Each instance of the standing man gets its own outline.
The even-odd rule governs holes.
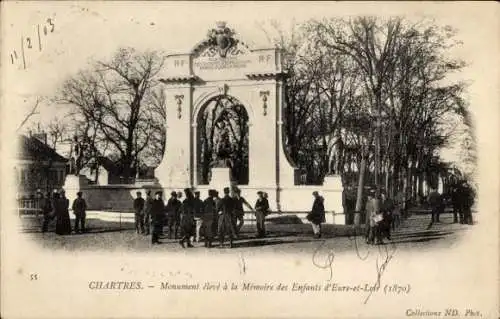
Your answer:
[[[195,233],[195,242],[200,242],[200,235],[202,227],[204,212],[203,213],[204,204],[202,200],[200,198],[200,191],[195,191],[194,194],[195,195],[194,202],[194,208],[195,206],[194,214],[195,228],[196,226]]]
[[[212,248],[213,234],[214,234],[213,229],[213,224],[216,219],[217,215],[215,196],[216,198],[216,191],[211,188],[208,192],[209,197],[203,202],[203,217],[202,217],[204,233],[204,246],[208,248]]]
[[[220,241],[220,247],[223,247],[226,233],[229,235],[230,244],[230,248],[234,247],[233,246],[233,242],[234,232],[233,224],[234,204],[234,200],[230,196],[230,188],[225,186],[224,191],[224,196],[219,202],[217,209],[219,213],[218,222],[218,233]]]
[[[213,190],[214,192],[214,196],[215,208],[216,210],[214,214],[214,219],[212,225],[212,233],[214,237],[217,235],[218,231],[218,223],[219,221],[218,208],[220,204],[221,198],[219,197],[219,193],[217,190]]]
[[[133,205],[135,216],[135,226],[137,234],[142,233],[140,234],[144,234],[145,230],[144,229],[144,210],[145,202],[142,196],[141,192],[137,191],[139,192],[136,192],[136,199],[134,199]]]
[[[178,233],[180,222],[180,217],[181,203],[178,199],[178,193],[173,191],[170,198],[167,203],[166,209],[167,213],[168,223],[169,239],[178,239]]]
[[[316,191],[313,192],[314,200],[311,212],[308,214],[307,219],[311,222],[315,238],[321,238],[321,223],[324,223],[326,221],[325,216],[324,201],[323,197],[319,195],[320,194]]]
[[[182,233],[183,231],[183,236],[179,243],[184,249],[185,247],[184,243],[188,242],[186,246],[190,248],[194,246],[191,243],[190,238],[193,232],[194,219],[195,207],[195,199],[192,192],[188,187],[184,190],[186,197],[182,204],[181,223],[180,222]]]
[[[255,205],[255,212],[256,220],[257,234],[256,234],[258,238],[262,238],[265,237],[266,233],[265,226],[265,216],[266,216],[269,209],[269,203],[266,197],[265,196],[264,192],[258,190],[257,195],[258,193],[258,198]]]
[[[80,191],[78,192],[77,193],[77,197],[74,201],[72,205],[72,209],[74,214],[75,214],[75,221],[74,232],[77,233],[83,233],[86,231],[85,227],[86,211],[87,207],[86,202],[82,197],[82,192]]]
[[[428,196],[428,203],[432,211],[431,212],[431,221],[427,228],[427,230],[431,228],[434,222],[439,222],[439,214],[441,207],[442,203],[441,202],[442,200],[440,195],[435,188],[433,188]]]
[[[144,221],[143,221],[145,228],[145,235],[149,235],[150,233],[151,214],[151,210],[153,201],[150,190],[148,190],[146,194],[146,197],[144,209]]]
[[[161,231],[163,227],[164,219],[164,209],[165,209],[161,191],[157,191],[155,194],[155,198],[153,201],[151,209],[152,228],[152,244],[160,244],[159,238]]]
[[[234,199],[235,201],[235,213],[233,217],[233,222],[235,230],[238,236],[244,223],[244,212],[243,205],[245,205],[249,210],[254,211],[254,210],[251,205],[247,202],[245,198],[241,196],[241,191],[239,188],[235,187],[234,191],[235,195]]]

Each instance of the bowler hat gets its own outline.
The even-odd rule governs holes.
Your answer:
[[[78,193],[77,191],[77,195],[80,196],[83,194],[80,190]]]
[[[172,191],[171,194],[172,195],[170,196],[177,197],[177,193],[174,191]]]
[[[259,195],[263,195],[263,192],[262,191],[258,191],[257,194]]]

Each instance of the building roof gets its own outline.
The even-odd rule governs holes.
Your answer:
[[[23,135],[19,135],[18,139],[19,145],[18,144],[17,158],[21,160],[31,160],[46,161],[50,160],[54,162],[66,162],[69,160],[59,154],[52,148],[47,145],[38,139],[34,137],[28,137]]]

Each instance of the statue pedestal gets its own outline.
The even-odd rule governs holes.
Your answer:
[[[342,195],[343,189],[342,180],[340,175],[331,175],[329,176],[325,176],[323,184],[323,190],[325,201],[326,223],[332,224],[345,225],[346,223],[346,218],[344,210],[343,212],[342,199]]]
[[[83,187],[87,186],[87,178],[83,175],[77,175],[79,176],[71,175],[67,175],[65,179],[65,182],[63,188],[64,189],[66,193],[66,197],[70,200],[70,208],[73,201],[77,197],[76,193],[80,191]]]
[[[230,168],[215,168],[215,167],[211,169],[211,179],[209,185],[209,187],[216,190],[220,193],[222,192],[223,188],[232,186],[231,185],[230,176]]]

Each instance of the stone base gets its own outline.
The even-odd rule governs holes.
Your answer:
[[[70,208],[73,201],[78,196],[75,194],[85,187],[88,186],[88,182],[87,178],[83,175],[77,175],[79,176],[71,175],[67,175],[65,179],[65,182],[63,188],[65,190],[66,196],[70,201]],[[85,197],[85,193],[84,196],[82,197]]]
[[[209,185],[209,187],[218,191],[219,191],[220,194],[225,187],[229,187],[231,186],[230,175],[230,168],[212,168],[211,171],[211,179]]]
[[[346,224],[346,220],[342,204],[342,195],[343,189],[342,180],[340,175],[333,175],[329,176],[325,176],[322,188],[325,199],[326,223],[331,224],[344,225]]]

